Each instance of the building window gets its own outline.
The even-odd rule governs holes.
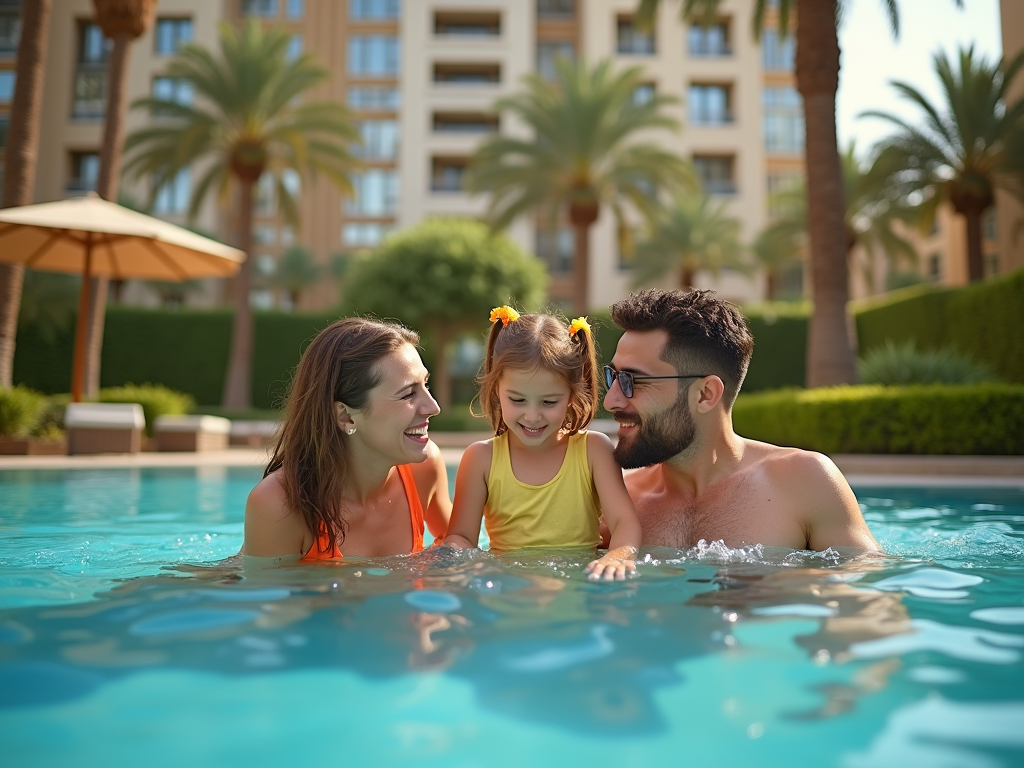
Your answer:
[[[734,122],[731,107],[731,87],[723,85],[693,84],[689,87],[688,98],[688,114],[690,123],[694,125],[711,126],[722,125]]]
[[[692,160],[696,174],[701,182],[704,191],[708,194],[733,194],[737,191],[734,174],[734,158],[730,156],[695,155]]]
[[[571,227],[565,226],[554,227],[548,222],[538,222],[535,231],[535,255],[545,263],[550,273],[555,274],[565,274],[571,272],[575,245],[574,233]]]
[[[157,214],[182,214],[188,211],[191,189],[189,168],[184,168],[175,177],[161,187],[154,200],[153,212]]]
[[[795,63],[795,41],[792,34],[782,39],[776,29],[767,29],[762,32],[761,40],[763,68],[768,71],[793,71]]]
[[[192,104],[194,92],[192,83],[188,80],[182,78],[162,77],[156,77],[153,81],[152,96],[154,98],[187,106]]]
[[[928,259],[928,278],[935,283],[941,281],[942,275],[941,263],[942,261],[940,253],[933,253]]]
[[[241,0],[241,12],[243,16],[270,18],[276,18],[278,15],[278,0]]]
[[[299,19],[303,18],[305,11],[305,4],[304,0],[287,0],[286,11],[286,17],[289,19]]]
[[[997,254],[989,254],[985,256],[985,262],[987,267],[986,274],[987,276],[992,277],[999,275],[999,259]]]
[[[767,152],[794,154],[803,153],[805,139],[802,101],[798,92],[792,87],[770,87],[763,90],[763,125],[765,148]]]
[[[341,240],[344,245],[357,248],[375,247],[394,229],[393,225],[374,222],[362,222],[358,223],[347,223],[342,228]]]
[[[537,71],[540,76],[548,80],[555,80],[557,76],[557,68],[556,63],[559,58],[563,58],[570,62],[574,61],[575,53],[575,45],[569,41],[542,41],[537,43]]]
[[[634,106],[642,106],[653,101],[656,95],[656,86],[652,83],[643,83],[634,88],[631,98],[631,101]]]
[[[362,144],[355,147],[355,154],[360,158],[378,160],[396,158],[398,150],[398,127],[395,120],[368,120],[362,122],[359,127],[362,140]]]
[[[352,36],[348,42],[348,75],[371,77],[393,77],[397,74],[399,65],[399,50],[397,37],[392,36]]]
[[[500,66],[496,64],[434,64],[434,82],[444,84],[475,85],[492,85],[500,82]]]
[[[653,32],[643,32],[635,27],[631,18],[619,17],[617,21],[617,53],[624,55],[652,55],[656,52]]]
[[[12,101],[16,79],[16,73],[12,70],[4,70],[0,72],[0,103],[8,103]]]
[[[272,246],[276,243],[277,237],[277,228],[271,224],[260,224],[253,227],[253,238],[254,244],[262,246]]]
[[[690,55],[694,57],[718,57],[731,55],[732,51],[729,42],[729,25],[727,21],[722,21],[707,27],[697,25],[691,26],[688,30],[688,50]]]
[[[803,173],[792,171],[770,171],[767,175],[767,200],[769,217],[774,217],[784,212],[778,199],[779,194],[796,188],[801,182],[803,178]]]
[[[254,211],[256,216],[267,217],[274,216],[277,209],[277,194],[273,175],[269,173],[263,173],[259,179],[256,186],[255,202]]]
[[[353,19],[398,19],[400,12],[400,0],[349,0],[349,17]]]
[[[994,240],[998,239],[997,217],[995,207],[990,207],[983,217],[983,235],[985,239]]]
[[[9,128],[9,116],[5,115],[0,115],[0,150],[4,149],[6,145],[7,135]],[[0,152],[0,160],[2,160],[3,156]],[[2,168],[1,164],[0,168]]]
[[[633,268],[636,263],[636,251],[637,229],[623,222],[616,225],[616,246],[618,261],[618,266],[620,270],[628,270]]]
[[[433,113],[433,131],[439,133],[465,133],[474,134],[499,132],[499,119],[496,115],[481,113]]]
[[[106,65],[110,44],[96,24],[89,22],[82,22],[79,27],[79,45],[73,95],[72,114],[73,119],[100,119],[104,117],[106,97]]]
[[[0,56],[11,56],[17,53],[20,38],[21,24],[19,8],[3,7],[0,10]]]
[[[67,188],[68,194],[82,194],[95,190],[97,185],[100,167],[100,156],[98,152],[72,152],[71,157],[71,172]]]
[[[295,243],[295,233],[294,228],[290,225],[281,226],[280,233],[280,246],[287,247]]]
[[[501,32],[501,19],[498,13],[470,13],[440,12],[435,14],[435,35],[443,35],[477,37],[498,37]]]
[[[157,20],[154,33],[155,45],[155,52],[160,55],[172,55],[176,53],[181,45],[192,41],[193,35],[192,19],[171,19],[163,18]]]
[[[440,192],[460,192],[464,190],[464,177],[468,162],[467,158],[436,157],[432,159],[431,191]]]
[[[575,0],[537,0],[537,14],[538,18],[547,19],[572,19],[575,15]]]
[[[369,86],[349,87],[347,97],[348,105],[355,109],[374,111],[397,111],[400,104],[399,90],[395,88],[389,88]]]
[[[397,210],[398,202],[398,177],[396,171],[372,169],[367,171],[353,175],[353,185],[355,192],[355,197],[346,201],[346,210],[348,214],[368,216],[389,216]]]
[[[287,52],[287,61],[292,62],[299,58],[302,54],[304,49],[304,37],[300,34],[295,34],[290,37]]]

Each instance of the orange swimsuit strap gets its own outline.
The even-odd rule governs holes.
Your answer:
[[[424,547],[424,514],[412,470],[411,465],[398,465],[397,469],[403,485],[410,512],[410,520],[413,542],[412,552],[422,551]],[[337,559],[344,557],[335,541],[329,541],[327,531],[322,529],[318,540],[300,560],[309,561]]]

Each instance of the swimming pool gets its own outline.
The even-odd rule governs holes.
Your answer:
[[[485,553],[430,553],[370,562],[249,571],[230,558],[241,544],[242,504],[259,473],[251,469],[204,467],[193,469],[0,471],[0,753],[3,766],[102,765],[288,766],[298,764],[483,766],[579,764],[729,766],[1021,766],[1024,743],[1024,489],[857,489],[869,526],[891,556],[869,561],[768,549],[647,550],[638,580],[598,585],[582,578],[586,558],[558,551],[497,558]]]

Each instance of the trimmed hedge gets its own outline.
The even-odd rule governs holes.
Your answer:
[[[748,438],[828,453],[879,453],[937,455],[1024,455],[1024,386],[1004,384],[985,384],[964,386],[935,385],[907,387],[854,386],[801,390],[787,390],[758,394],[741,394],[734,407],[733,420],[736,433]]]
[[[155,382],[190,395],[202,406],[220,403],[229,352],[232,314],[229,310],[187,310],[167,311],[111,305],[107,310],[101,371],[101,388],[120,386],[128,382]],[[304,348],[318,332],[337,317],[333,314],[290,314],[259,311],[254,318],[255,329],[252,394],[254,408],[270,408],[279,405],[291,376]],[[20,330],[14,363],[14,379],[44,393],[67,392],[70,385],[74,330],[73,324],[51,343],[45,343],[31,327]]]
[[[915,287],[890,294],[884,298],[857,303],[855,313],[861,355],[883,345],[887,340],[898,342],[914,341],[919,349],[938,349],[953,347],[980,363],[987,364],[1001,379],[1024,384],[1024,269],[1011,274],[960,288]]]

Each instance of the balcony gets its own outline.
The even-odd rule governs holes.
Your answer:
[[[499,131],[499,121],[498,116],[480,113],[434,113],[432,126],[433,132],[441,134],[465,134],[469,135],[495,133]]]
[[[435,35],[447,37],[472,38],[498,38],[501,33],[501,16],[497,13],[472,13],[440,12],[435,15]]]
[[[460,193],[465,191],[464,184],[464,179],[468,162],[466,158],[436,158],[432,160],[431,184],[429,189],[433,192],[452,193]]]
[[[435,64],[433,74],[433,83],[444,85],[478,87],[479,86],[491,86],[499,84],[501,80],[500,65],[496,64],[463,64]]]

